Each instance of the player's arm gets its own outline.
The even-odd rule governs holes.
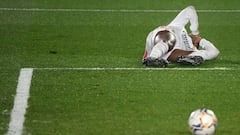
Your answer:
[[[181,11],[169,25],[170,26],[184,27],[186,24],[190,22],[190,29],[192,33],[192,35],[199,35],[198,26],[199,26],[198,22],[198,18],[195,8],[193,6],[189,6],[187,7]]]
[[[199,48],[199,44],[202,38],[201,39],[200,35],[196,35],[190,34],[189,36],[191,37],[193,44],[195,47]]]

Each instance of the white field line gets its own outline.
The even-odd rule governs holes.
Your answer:
[[[20,74],[18,79],[18,83],[15,97],[14,101],[14,105],[11,113],[11,117],[9,125],[8,132],[7,131],[6,135],[21,135],[23,130],[23,124],[25,120],[25,116],[26,110],[28,106],[28,101],[30,89],[31,82],[33,71],[33,69],[29,68],[24,68],[20,70]]]
[[[21,11],[38,12],[108,12],[131,13],[164,13],[179,12],[182,10],[147,10],[141,9],[143,10],[137,9],[70,9],[66,8],[58,9],[40,8],[0,8],[0,11]],[[210,12],[217,13],[240,13],[240,10],[238,9],[222,9],[224,10],[218,9],[220,10],[215,9],[211,10],[212,9],[208,9],[206,10],[197,10],[197,12],[208,13],[212,13]]]
[[[99,68],[101,67],[86,68],[82,67],[84,68],[79,67],[81,68],[32,68],[35,70],[80,70],[85,71],[83,70],[92,71],[109,71],[113,70],[114,72],[114,70],[119,71],[126,71],[124,70],[131,71],[137,71],[154,70],[168,70],[183,71],[190,70],[188,71],[201,70],[205,71],[218,70],[240,70],[240,68],[223,67],[206,68],[126,68],[122,67],[121,69],[121,67],[111,68]]]

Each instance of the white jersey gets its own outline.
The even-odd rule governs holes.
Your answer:
[[[190,29],[192,34],[195,35],[199,34],[198,29],[198,16],[197,16],[195,8],[193,6],[189,6],[181,11],[175,18],[171,23],[166,26],[160,26],[149,33],[149,34],[146,40],[146,50],[144,56],[144,58],[151,57],[159,58],[160,57],[166,60],[174,49],[179,49],[189,51],[193,51],[197,50],[195,46],[193,45],[191,37],[188,34],[185,28],[186,24],[190,22]],[[176,43],[172,51],[168,52],[168,45],[167,45],[162,42],[161,42],[158,44],[154,44],[154,39],[156,35],[159,31],[162,31],[162,29],[170,29],[175,33],[176,39]],[[162,28],[165,27],[167,28]]]

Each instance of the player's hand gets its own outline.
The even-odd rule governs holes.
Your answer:
[[[199,36],[201,35],[191,35],[193,34],[189,35],[192,39],[192,41],[195,47],[196,46],[198,49],[200,41],[202,38]]]

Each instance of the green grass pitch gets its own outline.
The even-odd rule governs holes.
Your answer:
[[[187,123],[188,117],[192,110],[204,107],[212,109],[216,114],[219,121],[216,135],[235,135],[240,133],[239,125],[240,103],[239,93],[240,75],[240,47],[239,30],[240,12],[198,12],[201,35],[214,43],[221,52],[218,59],[204,63],[200,68],[208,68],[219,67],[234,68],[235,70],[188,71],[168,70],[130,70],[113,70],[94,71],[78,70],[34,70],[31,86],[23,132],[24,135],[67,135],[98,135],[102,134],[125,135],[190,135]],[[149,31],[160,25],[169,23],[178,13],[173,12],[169,13],[153,12],[77,12],[27,11],[17,11],[3,10],[2,8],[77,9],[106,9],[117,10],[121,9],[136,10],[182,9],[189,5],[194,5],[197,10],[239,10],[240,2],[236,0],[230,1],[225,0],[221,1],[213,0],[206,2],[191,0],[174,1],[158,0],[151,1],[147,0],[121,0],[117,1],[109,0],[98,1],[94,0],[47,0],[43,1],[37,0],[0,0],[0,107],[0,134],[5,134],[8,129],[20,69],[27,67],[31,68],[82,67],[93,68],[97,67],[142,68],[141,61],[145,46],[145,39]],[[184,68],[186,67],[171,64],[170,68]]]

